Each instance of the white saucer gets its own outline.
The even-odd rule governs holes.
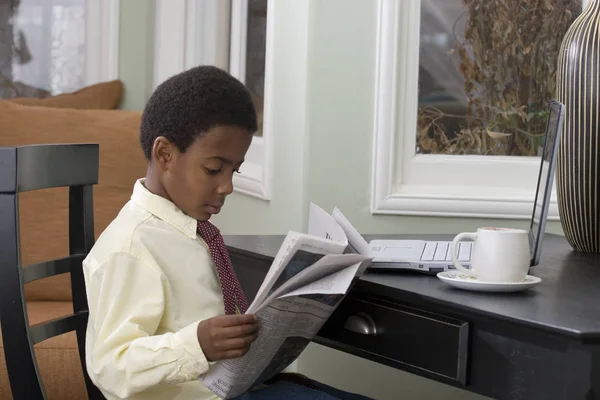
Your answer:
[[[542,281],[541,278],[529,275],[521,282],[491,282],[481,281],[476,278],[457,271],[445,271],[437,273],[437,277],[446,283],[457,288],[467,290],[485,292],[514,292],[524,290],[533,287]]]

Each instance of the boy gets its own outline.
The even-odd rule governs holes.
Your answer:
[[[208,220],[220,211],[226,196],[233,192],[232,177],[240,169],[257,127],[256,112],[249,93],[242,83],[217,67],[201,66],[178,74],[159,86],[148,101],[142,116],[140,140],[148,165],[146,177],[136,181],[131,199],[98,239],[83,264],[90,310],[86,348],[87,368],[92,381],[101,389],[107,399],[186,399],[201,400],[218,398],[197,380],[215,361],[244,355],[256,337],[258,328],[256,316],[243,314],[248,305],[231,264],[219,232]],[[341,397],[346,394],[310,381],[307,386],[276,379],[276,383],[241,396],[246,399],[334,399],[327,391]]]

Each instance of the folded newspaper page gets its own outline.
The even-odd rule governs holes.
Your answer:
[[[372,256],[372,252],[367,242],[350,222],[336,206],[331,215],[315,204],[311,202],[309,212],[309,217],[308,234],[324,238],[328,238],[341,243],[346,246],[345,252],[363,254],[361,255]]]
[[[257,338],[246,355],[235,359],[224,360],[217,363],[200,379],[206,387],[223,399],[231,398],[257,387],[289,366],[303,351],[335,310],[355,281],[372,262],[371,254],[359,254],[349,243],[345,232],[334,217],[312,204],[309,219],[309,234],[289,232],[279,250],[257,294],[246,312],[258,316],[260,326]]]

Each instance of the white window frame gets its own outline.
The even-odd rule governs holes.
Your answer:
[[[384,214],[527,219],[531,218],[540,162],[540,157],[415,155],[416,138],[420,18],[420,0],[378,0],[378,29],[376,51],[376,67],[371,209],[372,214]],[[558,220],[558,209],[556,199],[556,184],[551,195],[548,220]]]
[[[86,75],[85,79],[86,85],[90,85],[113,80],[118,79],[119,73],[118,63],[119,49],[120,5],[120,0],[86,0]]]
[[[198,65],[205,64],[215,65],[228,71],[234,76],[244,82],[245,78],[247,0],[188,0],[175,2],[171,0],[156,0],[156,14],[154,80],[155,87],[171,76]],[[234,191],[267,201],[271,200],[272,140],[273,142],[271,102],[272,95],[271,72],[273,39],[269,33],[273,28],[273,21],[267,18],[267,33],[263,129],[262,137],[255,136],[248,152],[240,173],[233,176]],[[268,13],[272,6],[272,2],[268,2]]]

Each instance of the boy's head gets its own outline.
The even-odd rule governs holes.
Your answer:
[[[233,174],[239,170],[257,127],[256,111],[249,92],[243,84],[226,72],[211,66],[199,66],[173,76],[158,86],[148,101],[142,115],[140,138],[141,145],[149,164],[146,185],[149,190],[170,200],[189,216],[199,220],[206,220],[220,211],[226,196],[233,191],[232,180]]]

